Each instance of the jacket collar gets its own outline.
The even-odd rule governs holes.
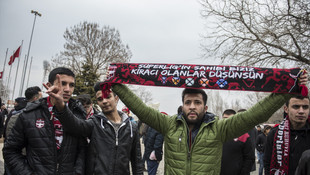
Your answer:
[[[203,118],[202,123],[206,123],[207,124],[214,121],[215,119],[215,115],[209,112],[206,112]],[[183,120],[185,121],[183,114],[183,112],[179,114],[178,115],[176,119],[178,121],[183,121]]]

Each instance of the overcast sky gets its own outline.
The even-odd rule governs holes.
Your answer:
[[[33,56],[33,61],[29,83],[29,87],[37,85],[41,87],[43,76],[43,60],[49,61],[58,53],[63,50],[64,41],[63,34],[66,28],[69,28],[83,21],[94,22],[98,23],[101,27],[108,25],[119,30],[123,43],[128,45],[133,54],[131,61],[133,63],[165,63],[196,64],[213,65],[218,63],[214,61],[200,59],[201,52],[200,45],[204,27],[204,21],[200,15],[201,6],[197,1],[193,0],[86,0],[0,0],[0,40],[0,70],[2,71],[7,48],[9,49],[7,61],[15,49],[23,42],[20,70],[25,57],[28,51],[30,37],[35,14],[30,14],[31,10],[35,10],[42,14],[42,17],[37,17],[31,47],[29,60]],[[164,111],[171,115],[176,113],[178,106],[181,105],[181,89],[177,88],[158,88],[148,87],[153,93],[154,103],[160,103],[159,111]],[[10,87],[13,88],[17,64],[18,59],[13,63]],[[16,89],[14,97],[18,97],[20,79],[22,70],[18,74]],[[5,66],[4,81],[8,77],[9,66]]]

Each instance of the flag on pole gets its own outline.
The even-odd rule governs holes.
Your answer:
[[[20,56],[20,50],[21,46],[19,46],[19,47],[15,52],[10,58],[10,61],[7,63],[10,65],[16,60],[14,59]]]
[[[0,73],[0,79],[2,79],[3,75],[3,71],[1,72]]]

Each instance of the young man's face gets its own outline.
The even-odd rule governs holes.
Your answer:
[[[200,121],[201,121],[207,110],[207,106],[204,105],[202,94],[196,93],[198,94],[185,94],[184,98],[183,107],[183,113],[186,120],[188,124],[195,124]]]
[[[75,87],[75,79],[74,77],[62,74],[60,74],[60,82],[62,86],[60,87],[62,87],[61,91],[63,92],[63,96],[64,102],[68,102],[72,95]],[[56,83],[57,79],[54,81],[54,85]]]
[[[301,125],[305,124],[308,118],[309,114],[309,100],[308,98],[300,99],[295,98],[291,98],[289,102],[288,106],[284,106],[284,109],[287,114],[288,114],[290,121],[293,125]]]
[[[101,109],[104,114],[108,114],[113,112],[117,110],[117,106],[118,98],[117,96],[113,96],[115,95],[111,92],[108,96],[107,98],[103,98],[102,95],[102,91],[98,90],[100,91],[97,91],[96,96],[97,102]]]

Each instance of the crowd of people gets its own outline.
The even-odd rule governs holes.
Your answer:
[[[238,110],[228,109],[224,111],[221,118],[209,112],[207,104],[208,97],[205,91],[201,89],[191,89],[185,88],[182,93],[182,104],[174,115],[169,115],[146,105],[126,86],[122,84],[114,84],[110,93],[104,98],[99,82],[94,86],[95,94],[83,94],[73,98],[72,96],[75,86],[75,75],[69,68],[59,67],[54,69],[49,73],[48,82],[44,85],[48,97],[42,97],[42,91],[38,86],[26,88],[25,97],[19,97],[15,99],[14,109],[8,111],[1,101],[0,122],[0,131],[4,138],[3,155],[6,175],[59,175],[88,175],[92,174],[101,175],[123,175],[127,174],[142,175],[146,170],[149,175],[155,175],[162,159],[164,158],[164,173],[173,175],[186,174],[249,175],[255,168],[256,157],[259,164],[259,175],[265,174],[306,175],[310,173],[310,133],[309,100],[308,96],[285,94],[271,94],[248,110]],[[267,124],[262,129],[260,124],[265,123],[283,104],[285,113],[282,122],[272,127]],[[299,78],[299,84],[306,85],[308,77],[306,73]],[[116,109],[120,99],[126,105],[120,110]],[[135,121],[131,114],[136,115],[140,121]],[[96,98],[96,106],[92,101],[92,97]],[[144,151],[140,148],[144,144]]]

